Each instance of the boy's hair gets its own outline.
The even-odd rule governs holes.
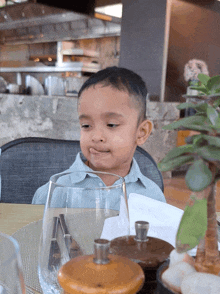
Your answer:
[[[89,88],[98,84],[102,84],[104,86],[110,86],[120,91],[127,91],[137,106],[139,110],[139,117],[138,124],[146,118],[146,103],[147,89],[145,83],[140,76],[132,71],[125,68],[122,68],[114,66],[112,67],[108,67],[105,69],[99,71],[91,76],[82,86],[78,94],[79,99],[83,91]]]

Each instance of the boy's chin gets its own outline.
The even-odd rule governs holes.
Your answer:
[[[88,166],[95,171],[105,172],[114,173],[113,171],[116,169],[114,167],[110,167],[110,166],[104,163],[93,163],[89,161],[89,162]]]
[[[91,164],[89,161],[89,167],[95,171],[105,172],[109,172],[110,169],[105,166],[106,165],[100,164]]]

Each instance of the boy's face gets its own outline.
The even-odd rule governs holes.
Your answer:
[[[139,115],[138,111],[135,107],[133,102],[128,93],[124,91],[120,91],[109,86],[104,86],[99,84],[94,87],[93,86],[83,91],[80,97],[78,109],[79,119],[81,130],[81,134],[80,143],[82,152],[89,162],[89,165],[93,170],[109,172],[123,176],[127,175],[130,169],[131,161],[137,145],[141,145],[145,142],[151,131],[152,124],[148,121],[142,122],[138,127],[138,119]]]

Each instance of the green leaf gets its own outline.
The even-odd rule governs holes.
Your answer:
[[[220,119],[219,117],[216,121],[215,128],[218,132],[219,134],[220,128]]]
[[[178,105],[177,108],[178,109],[180,110],[190,108],[196,108],[197,104],[191,103],[182,103]]]
[[[163,129],[173,130],[178,128],[182,126],[187,128],[191,129],[192,125],[199,125],[199,127],[205,123],[206,119],[204,116],[198,116],[194,115],[192,116],[186,117],[176,121],[170,124],[163,127]]]
[[[208,75],[200,73],[199,75],[198,73],[198,77],[199,81],[201,81],[202,84],[206,86],[208,82],[210,79],[210,77]]]
[[[187,205],[185,208],[176,236],[176,248],[177,252],[182,253],[187,251],[193,248],[199,244],[200,240],[204,238],[207,228],[207,200],[205,199],[193,199],[193,204],[191,205]]]
[[[207,109],[207,115],[212,124],[213,125],[215,126],[218,119],[219,118],[218,113],[213,107],[209,106]]]
[[[158,163],[158,168],[162,171],[167,171],[172,170],[177,167],[187,163],[191,161],[193,161],[194,157],[190,155],[186,155],[184,156],[180,156],[169,161],[163,162]]]
[[[200,134],[198,135],[194,135],[192,136],[192,140],[194,147],[194,151],[197,146],[197,149],[200,145],[201,144],[204,142],[204,137],[203,139],[204,134]]]
[[[177,109],[181,110],[183,109],[192,108],[196,110],[198,111],[196,112],[202,113],[206,113],[208,105],[207,103],[202,102],[200,103],[195,104],[193,103],[182,103],[177,106]]]
[[[195,80],[191,81],[189,81],[189,86],[199,86],[200,84],[200,82]]]
[[[220,76],[215,76],[213,77],[212,77],[208,80],[207,85],[206,84],[208,91],[209,89],[210,94],[214,94],[216,89],[219,89],[220,87]]]
[[[202,132],[204,131],[205,132],[212,132],[212,127],[207,126],[193,125],[193,124],[189,127],[186,128],[188,129]]]
[[[206,113],[208,105],[207,103],[203,102],[197,104],[196,105],[195,109],[199,112],[202,113]]]
[[[191,144],[187,144],[189,145],[184,145],[177,147],[173,148],[172,150],[168,152],[161,162],[165,163],[166,162],[185,153],[193,153],[194,151],[194,146]]]
[[[203,86],[191,86],[193,87],[189,87],[191,88],[189,89],[196,90],[205,94],[208,94],[208,90]]]
[[[186,184],[190,190],[195,191],[200,191],[206,188],[212,181],[212,173],[202,159],[195,161],[189,168],[187,171],[185,178],[185,179]]]
[[[220,88],[218,89],[217,90],[216,88],[215,93],[207,95],[208,100],[209,102],[209,99],[213,100],[217,100],[219,98],[220,94],[219,95],[220,89]]]
[[[219,84],[217,88],[217,85],[215,89],[214,86],[210,92],[209,90],[209,94],[208,97],[213,96],[219,96],[220,91]]]
[[[219,105],[220,107],[220,98],[218,99],[215,101],[214,101],[213,105],[216,109]]]
[[[197,149],[196,152],[197,154],[203,158],[208,161],[220,161],[220,148],[212,145],[208,145]]]
[[[203,134],[201,136],[211,145],[218,147],[220,147],[220,138],[216,137]],[[219,151],[220,153],[220,150]]]

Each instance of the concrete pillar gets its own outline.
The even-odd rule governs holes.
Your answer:
[[[129,0],[122,0],[123,8],[121,35],[121,44],[119,66],[130,69],[141,75],[147,85],[151,101],[152,100],[163,101],[163,95],[164,89],[163,80],[165,79],[166,71],[166,58],[164,49],[165,47],[165,36],[167,8],[167,1],[163,0],[135,0],[137,1]]]

